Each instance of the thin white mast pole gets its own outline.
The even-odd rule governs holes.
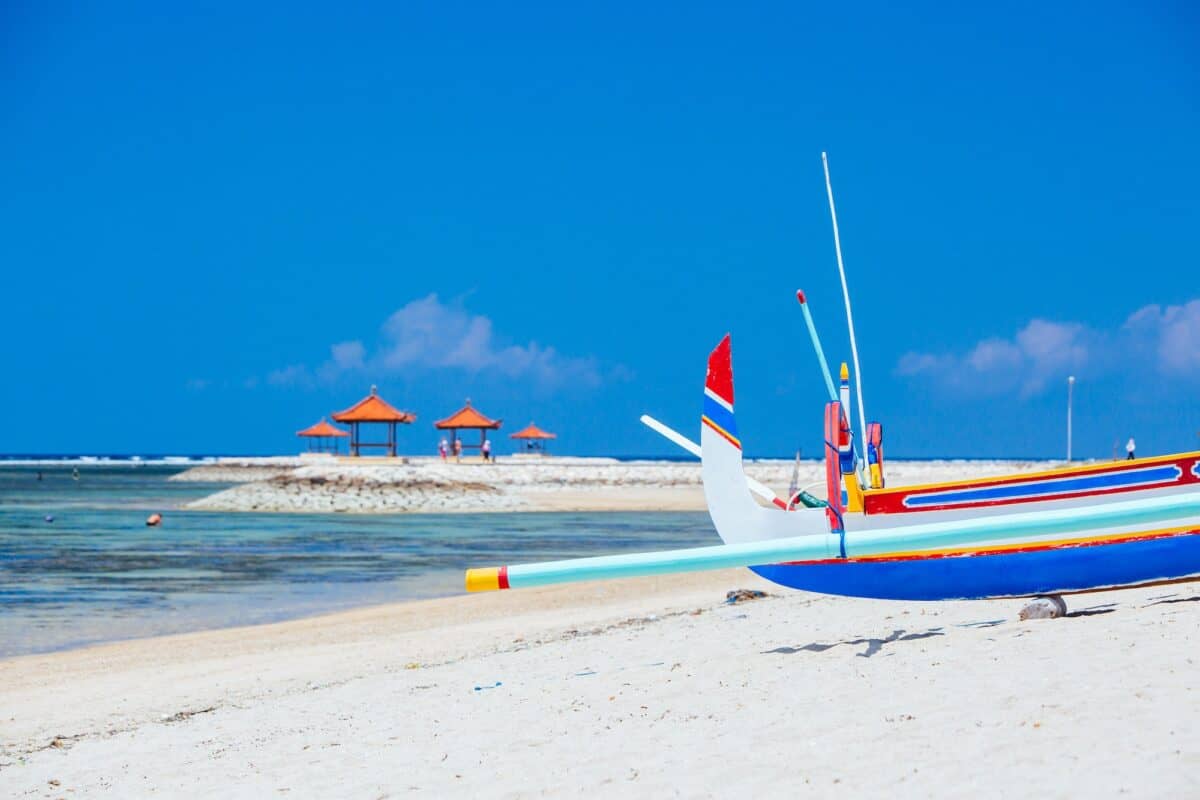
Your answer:
[[[860,421],[859,437],[861,458],[866,459],[865,435],[866,423],[860,366],[850,300],[845,273],[839,232],[828,164],[827,153],[822,151],[822,159],[831,214],[836,253],[844,299],[847,318],[856,386],[856,395]]]

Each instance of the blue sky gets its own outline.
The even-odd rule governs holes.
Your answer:
[[[890,455],[1055,456],[1063,451],[1066,374],[1076,373],[1076,454],[1102,457],[1131,434],[1145,453],[1195,448],[1200,427],[1200,46],[1200,15],[1181,4],[949,5],[912,14],[881,4],[418,4],[353,7],[230,4],[189,10],[153,3],[49,11],[37,3],[0,11],[0,252],[6,300],[0,319],[0,452],[294,452],[294,431],[360,398],[370,386],[420,417],[401,437],[403,450],[430,451],[436,439],[430,424],[469,398],[512,430],[532,420],[561,434],[559,450],[586,454],[673,452],[636,421],[644,411],[695,435],[706,353],[732,330],[739,423],[749,455],[819,451],[823,391],[793,292],[805,288],[832,359],[849,357],[820,160],[829,151],[859,336],[868,414],[883,421]]]

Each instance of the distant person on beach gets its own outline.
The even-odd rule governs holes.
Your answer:
[[[461,440],[455,438],[453,445],[454,455],[457,463],[461,463],[462,445]]]
[[[481,446],[481,452],[485,463],[491,460],[491,446],[490,439],[485,438]]]
[[[439,443],[438,448],[440,457],[443,462],[447,460],[448,449],[448,445],[447,440],[443,437]]]
[[[1134,438],[1131,436],[1127,443],[1125,448],[1127,452],[1127,460],[1135,460],[1135,454],[1136,446]]]

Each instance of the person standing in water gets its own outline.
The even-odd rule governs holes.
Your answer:
[[[1130,437],[1125,447],[1127,454],[1127,460],[1134,460],[1135,456],[1136,444],[1134,438]]]

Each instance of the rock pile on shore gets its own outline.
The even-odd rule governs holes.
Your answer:
[[[373,513],[514,510],[524,504],[520,498],[488,483],[459,480],[447,480],[413,467],[389,467],[386,475],[371,475],[369,469],[321,474],[322,470],[308,467],[242,484],[188,504],[186,508],[198,510],[318,513],[339,512]]]

